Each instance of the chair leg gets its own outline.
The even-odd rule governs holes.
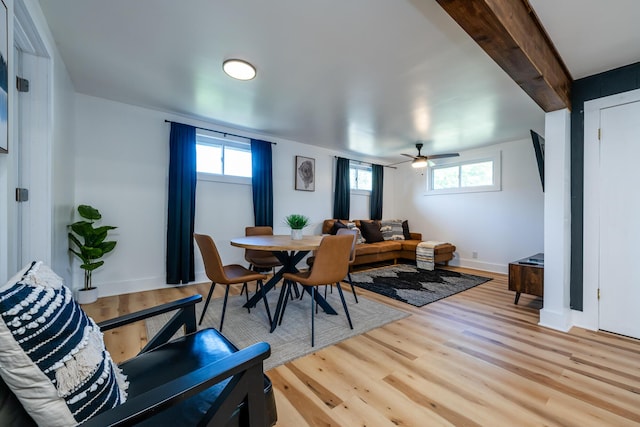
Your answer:
[[[207,309],[212,295],[216,285],[216,283],[212,282],[203,310],[199,321],[199,325],[201,325],[205,314]]]
[[[289,296],[291,294],[291,290],[292,282],[288,281],[287,281],[283,283],[284,288],[283,290],[285,293],[283,304],[278,321],[278,325],[281,325],[286,308]]]
[[[312,286],[311,289],[311,330],[312,328],[311,335],[311,345],[313,348],[315,344],[314,335],[314,320],[315,316],[314,312],[315,292],[315,286]]]
[[[349,324],[350,328],[353,329],[352,321],[351,320],[346,303],[345,299],[344,298],[342,290],[339,282],[336,283],[339,292],[343,307],[345,311]]]
[[[354,297],[356,303],[358,303],[358,301],[354,285],[351,277],[350,272],[348,272],[348,280],[352,290]]]
[[[224,318],[226,309],[228,296],[229,292],[229,286],[227,285],[224,298],[222,312],[219,331],[222,332]]]
[[[262,295],[269,321],[269,324],[273,323],[272,322],[272,318],[266,295],[267,294],[262,291],[263,285],[262,280],[258,280],[256,287],[256,292],[260,291],[263,292]]]
[[[246,299],[247,303],[249,301],[248,290],[248,286],[247,282],[244,282],[242,287],[240,295],[242,295],[244,291],[246,295]],[[248,313],[250,313],[250,309],[251,308],[247,307]]]

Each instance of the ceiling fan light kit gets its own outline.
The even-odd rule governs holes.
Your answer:
[[[412,158],[411,165],[414,168],[423,168],[428,166],[428,161],[431,159],[436,159],[454,157],[458,157],[460,153],[452,153],[432,155],[427,156],[421,154],[421,150],[423,146],[423,143],[419,142],[415,144],[415,145],[418,152],[418,156],[402,153],[400,153],[404,156]],[[393,165],[402,163],[406,162],[400,162],[391,165]]]
[[[422,168],[426,167],[428,163],[426,158],[417,158],[412,161],[411,166],[414,168]]]

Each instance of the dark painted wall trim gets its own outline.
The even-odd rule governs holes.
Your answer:
[[[572,87],[571,140],[571,248],[570,289],[570,307],[575,310],[583,311],[583,198],[584,182],[583,178],[584,166],[584,102],[640,88],[640,62],[574,81]]]

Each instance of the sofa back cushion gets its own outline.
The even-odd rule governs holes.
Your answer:
[[[384,240],[405,240],[405,236],[403,232],[402,220],[382,220],[380,230],[382,233]]]
[[[0,375],[30,415],[39,425],[56,426],[65,426],[78,424],[105,410],[115,407],[126,400],[126,381],[104,347],[101,332],[93,320],[87,316],[73,299],[71,291],[62,284],[62,279],[40,262],[34,262],[0,289]]]

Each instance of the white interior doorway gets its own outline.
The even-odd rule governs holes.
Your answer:
[[[640,155],[640,89],[622,94],[599,99],[585,103],[585,209],[584,291],[585,311],[591,311],[590,317],[597,317],[597,328],[633,337],[640,338],[640,311],[637,306],[640,299],[640,273],[635,264],[640,256],[640,248],[637,244],[637,238],[640,234],[640,198],[635,188],[637,177],[636,165]]]
[[[12,125],[14,126],[13,137],[14,148],[17,153],[15,179],[15,188],[24,188],[28,190],[28,201],[16,202],[14,220],[16,235],[14,250],[16,254],[15,264],[8,269],[15,271],[31,260],[41,260],[50,265],[52,256],[52,223],[51,158],[49,101],[50,97],[50,59],[41,37],[22,0],[15,0],[14,5],[14,18],[13,22],[14,36],[14,72],[12,86],[16,87],[15,80],[17,76],[28,80],[29,92],[15,92]]]

